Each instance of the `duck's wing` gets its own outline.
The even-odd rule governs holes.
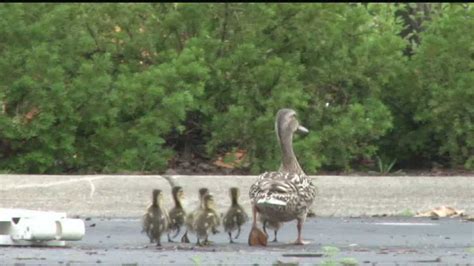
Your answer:
[[[142,232],[147,232],[149,230],[151,222],[150,216],[147,214],[149,213],[145,213],[142,217]]]
[[[247,214],[244,209],[240,206],[239,206],[237,210],[237,211],[239,215],[237,215],[237,223],[238,225],[242,225],[243,224],[249,220],[249,218]]]
[[[234,223],[233,218],[234,210],[233,208],[229,208],[229,209],[226,213],[222,220],[223,226],[224,226],[224,230],[226,231],[230,230],[233,226]]]
[[[213,210],[212,213],[212,218],[215,225],[216,226],[220,226],[221,222],[221,220],[219,214],[218,215],[217,211]]]
[[[316,188],[309,177],[305,175],[296,175],[299,177],[293,177],[291,182],[295,185],[297,192],[301,202],[306,205],[309,206],[313,203],[314,199],[316,196]]]
[[[293,174],[277,172],[266,172],[259,176],[257,180],[250,188],[249,195],[252,201],[256,203],[263,198],[269,197],[273,194],[281,194],[281,196],[295,194],[298,192],[295,183],[291,181],[294,177],[293,178]],[[277,204],[277,202],[274,203]]]
[[[314,199],[316,192],[315,188],[308,176],[294,173],[272,172],[265,172],[264,174],[260,175],[255,183],[250,187],[249,196],[254,204],[266,204],[286,206],[288,202],[292,202],[308,206],[311,205]]]

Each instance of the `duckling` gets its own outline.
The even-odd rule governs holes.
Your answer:
[[[186,230],[181,240],[182,243],[190,243],[189,239],[187,235],[188,231],[193,233],[195,232],[193,226],[194,218],[199,211],[203,208],[203,199],[205,195],[209,193],[209,189],[202,187],[204,188],[200,188],[198,193],[199,199],[199,204],[197,208],[193,211],[187,215],[185,220]]]
[[[270,229],[274,230],[274,240],[273,238],[272,242],[278,242],[277,239],[277,233],[280,228],[281,228],[282,224],[282,223],[275,221],[270,220],[266,220],[261,216],[260,215],[260,220],[262,223],[263,227],[263,231],[268,235],[266,228],[268,227]]]
[[[220,224],[220,219],[219,215],[215,209],[214,199],[212,195],[206,194],[203,199],[203,208],[197,214],[193,223],[193,227],[196,233],[197,237],[197,242],[196,244],[201,246],[206,245],[210,243],[208,239],[209,233],[215,234],[219,232],[217,228]],[[204,238],[204,242],[202,244],[199,240]]]
[[[174,186],[172,189],[172,195],[174,202],[175,206],[169,211],[169,216],[170,220],[169,229],[171,231],[176,231],[175,235],[172,238],[174,238],[180,234],[181,228],[184,224],[185,220],[185,216],[186,214],[184,209],[182,206],[182,200],[184,196],[184,192],[181,186]],[[168,232],[168,242],[175,242],[171,240],[170,233],[171,232]]]
[[[300,125],[294,110],[285,108],[279,110],[276,115],[275,126],[276,135],[280,145],[282,158],[280,167],[278,171],[270,172],[266,172],[260,175],[254,184],[250,186],[249,194],[252,204],[252,213],[253,219],[252,228],[249,237],[249,245],[266,245],[266,241],[260,242],[256,240],[256,236],[261,235],[261,231],[257,228],[257,212],[265,221],[282,223],[297,219],[297,238],[294,244],[303,245],[302,232],[303,224],[316,196],[316,188],[300,166],[294,152],[292,143],[294,133],[298,131],[308,133],[308,129]]]
[[[149,211],[152,207],[153,205],[156,206],[158,205],[157,195],[158,191],[157,193],[154,189],[152,192],[152,203],[151,205],[147,207],[147,210],[144,215],[143,213],[142,220],[142,233],[146,233],[146,234],[150,241],[150,243],[154,243],[154,239],[151,233],[152,221]]]
[[[158,189],[154,189],[152,192],[152,204],[148,207],[146,212],[143,217],[143,231],[146,233],[150,240],[150,243],[156,242],[157,246],[161,246],[161,235],[168,230],[169,220],[168,214],[165,208],[163,208],[163,198],[162,191]]]
[[[248,216],[242,207],[238,202],[238,200],[240,193],[239,189],[236,187],[232,187],[230,190],[231,206],[227,212],[223,219],[224,230],[228,233],[230,243],[234,243],[232,236],[232,231],[238,230],[234,239],[237,239],[239,236],[241,231],[241,227],[244,223],[248,221]]]

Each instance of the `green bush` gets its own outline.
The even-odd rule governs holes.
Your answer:
[[[474,169],[474,110],[473,106],[474,98],[474,75],[473,71],[474,63],[474,38],[472,31],[474,24],[474,9],[455,5],[448,5],[438,16],[434,17],[427,29],[421,36],[422,42],[413,59],[414,85],[416,89],[416,94],[411,96],[418,98],[414,119],[423,124],[424,128],[432,134],[432,141],[437,144],[437,154],[446,158],[445,162],[451,166],[463,165],[467,168]]]
[[[244,149],[248,155],[240,166],[254,173],[278,168],[280,157],[274,131],[274,120],[277,109],[288,107],[297,110],[302,124],[310,129],[310,135],[295,138],[296,152],[305,170],[312,175],[319,170],[348,170],[360,167],[359,161],[380,157],[397,159],[401,166],[420,166],[409,162],[438,162],[470,169],[474,167],[472,121],[473,116],[472,33],[472,9],[470,5],[444,4],[423,21],[423,31],[406,36],[404,21],[396,15],[405,6],[396,4],[250,4],[228,3],[221,4],[161,3],[121,4],[5,4],[0,7],[0,36],[5,40],[0,46],[0,161],[1,171],[23,173],[98,173],[139,171],[158,172],[165,170],[169,159],[179,153],[198,153],[211,159],[231,150]],[[420,43],[408,43],[415,34]],[[413,53],[403,55],[408,46]]]
[[[474,169],[474,129],[473,125],[474,110],[471,105],[474,100],[473,48],[474,38],[471,33],[473,10],[470,5],[466,6],[450,4],[444,4],[441,11],[435,13],[423,25],[426,31],[419,33],[420,45],[414,47],[414,54],[407,63],[407,68],[397,82],[398,89],[394,93],[385,98],[392,111],[397,130],[386,136],[385,143],[382,147],[386,152],[390,151],[409,166],[414,166],[421,163],[429,167],[432,162],[449,167],[456,167],[463,166],[467,169]]]
[[[164,136],[174,130],[180,131],[187,112],[198,107],[196,98],[203,94],[208,71],[203,61],[203,49],[189,45],[178,52],[170,46],[157,51],[155,43],[165,31],[145,34],[146,30],[153,31],[156,26],[149,21],[140,21],[140,15],[150,16],[156,12],[143,5],[121,4],[117,5],[53,4],[29,5],[7,4],[0,8],[0,13],[6,22],[1,27],[2,34],[7,36],[8,43],[3,47],[0,62],[0,70],[7,77],[0,81],[2,101],[5,110],[0,117],[0,138],[5,149],[1,152],[1,167],[19,172],[34,173],[52,173],[72,171],[97,172],[136,171],[163,169],[173,152],[164,146]],[[34,113],[33,118],[27,119],[28,115]]]
[[[266,10],[257,10],[262,16],[250,16],[235,29],[233,38],[240,40],[253,40],[262,45],[244,44],[238,46],[223,59],[218,60],[218,71],[225,76],[211,75],[218,80],[219,90],[228,92],[223,100],[215,103],[219,112],[213,116],[213,137],[209,143],[212,152],[221,144],[250,150],[249,159],[254,173],[268,169],[274,169],[280,159],[273,126],[275,112],[282,107],[291,107],[299,110],[302,122],[313,131],[310,135],[296,141],[296,148],[305,169],[313,173],[321,167],[330,167],[338,169],[348,169],[352,161],[359,157],[374,155],[377,149],[376,142],[391,126],[391,115],[380,99],[380,95],[391,80],[397,78],[396,71],[402,67],[401,52],[405,45],[404,41],[396,35],[400,27],[392,16],[395,9],[390,6],[367,9],[363,6],[309,4],[305,5],[265,5]],[[387,20],[375,25],[370,11]]]

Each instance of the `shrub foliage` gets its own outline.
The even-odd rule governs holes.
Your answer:
[[[474,84],[473,7],[468,4],[424,4],[423,11],[407,4],[246,4],[232,3],[214,4],[170,3],[116,4],[10,4],[0,5],[0,34],[3,40],[0,46],[0,170],[21,173],[102,173],[132,171],[160,172],[166,169],[168,161],[178,153],[195,153],[210,158],[235,150],[245,150],[247,155],[240,166],[254,173],[278,167],[279,155],[273,125],[276,111],[284,106],[298,110],[300,121],[312,132],[304,137],[296,137],[295,148],[305,169],[311,174],[323,169],[347,170],[360,168],[362,161],[384,158],[396,159],[400,167],[428,166],[432,163],[474,170]],[[410,18],[419,22],[415,28]]]

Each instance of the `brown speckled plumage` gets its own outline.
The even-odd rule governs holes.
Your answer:
[[[235,239],[237,239],[241,231],[241,227],[244,223],[248,221],[248,215],[238,201],[239,195],[239,189],[236,187],[231,187],[230,190],[231,205],[224,217],[223,220],[224,231],[228,233],[230,243],[233,243],[232,232],[237,230],[237,235],[236,233]]]
[[[168,231],[169,217],[167,211],[163,208],[162,203],[162,198],[163,196],[161,190],[155,188],[152,192],[152,204],[148,207],[146,212],[143,216],[143,232],[145,232],[149,238],[151,243],[156,242],[157,246],[161,246],[161,238],[162,234]]]
[[[181,240],[181,242],[185,243],[189,243],[188,232],[195,233],[194,226],[193,227],[195,217],[196,217],[198,213],[202,210],[203,206],[203,197],[209,193],[209,189],[207,188],[200,188],[198,192],[199,200],[199,204],[197,208],[186,216],[185,221],[186,231],[183,236]]]
[[[203,199],[203,207],[196,215],[193,223],[193,227],[196,233],[197,237],[197,245],[205,244],[209,244],[208,237],[210,233],[214,234],[219,233],[217,229],[220,224],[220,219],[219,215],[215,209],[213,196],[209,194],[206,194]],[[203,243],[200,242],[201,239],[205,239]]]
[[[292,142],[294,132],[299,131],[307,132],[307,129],[301,126],[296,118],[296,111],[289,109],[280,109],[277,114],[275,128],[277,136],[282,152],[282,162],[279,170],[274,172],[266,172],[259,176],[256,182],[250,187],[249,194],[255,212],[261,217],[260,219],[274,224],[291,221],[297,218],[298,224],[298,233],[297,244],[302,244],[301,233],[302,225],[311,206],[316,195],[316,189],[308,176],[304,173],[297,160],[293,150]],[[256,219],[254,216],[254,228],[256,225]]]
[[[169,211],[169,217],[170,221],[169,228],[170,232],[168,234],[168,242],[172,242],[171,238],[176,238],[174,237],[178,236],[181,230],[181,227],[183,227],[185,222],[186,213],[182,205],[182,199],[184,196],[184,192],[181,186],[174,186],[172,189],[172,195],[174,203],[174,207]],[[171,232],[175,232],[175,235],[172,237],[170,235]]]

